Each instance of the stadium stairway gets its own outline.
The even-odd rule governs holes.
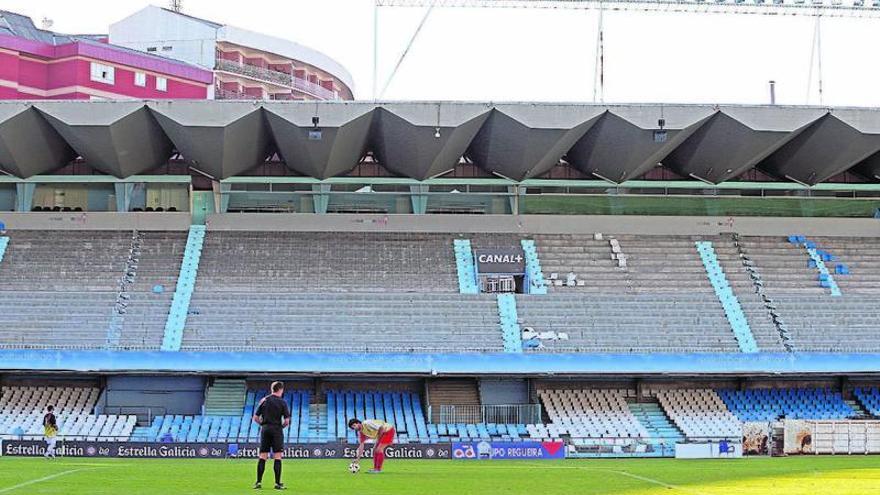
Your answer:
[[[476,274],[471,243],[469,239],[453,239],[453,245],[457,269],[459,292],[462,294],[477,294],[479,291],[476,282]]]
[[[525,288],[527,293],[532,294],[547,294],[547,288],[537,250],[534,240],[524,239],[521,244],[525,257],[525,266],[528,283]]]
[[[658,443],[662,443],[671,446],[680,441],[684,441],[684,435],[674,424],[665,413],[658,402],[642,402],[638,403],[632,402],[628,403],[629,408],[632,413],[646,429],[650,437],[657,439]]]
[[[323,404],[311,404],[309,407],[309,412],[308,433],[307,437],[309,442],[326,442],[331,440],[327,430],[328,420],[327,403]]]
[[[850,407],[854,412],[852,419],[870,419],[871,415],[867,411],[859,402],[857,399],[844,399],[844,403]]]
[[[829,290],[831,296],[838,297],[842,295],[841,291],[833,276],[828,269],[825,261],[834,261],[834,257],[829,253],[819,250],[816,244],[803,236],[793,235],[788,238],[790,243],[803,247],[810,258],[809,267],[814,268],[818,271],[818,282],[820,287]]]
[[[497,303],[500,321],[500,329],[502,333],[504,352],[511,353],[521,353],[523,350],[522,333],[518,320],[515,297],[511,294],[497,294]]]
[[[733,291],[719,262],[712,243],[708,241],[697,241],[695,245],[705,268],[709,280],[721,304],[741,351],[745,353],[758,353],[758,347],[740,303]]]
[[[880,417],[880,388],[874,387],[856,387],[853,391],[853,395],[868,414],[875,417]]]
[[[190,227],[183,259],[179,274],[176,288],[166,322],[161,350],[166,351],[179,351],[182,343],[184,330],[192,294],[194,290],[206,230],[204,226],[195,225]]]
[[[246,381],[243,379],[215,379],[212,385],[206,390],[204,406],[204,414],[207,416],[237,416],[241,415],[245,405],[246,395]]]
[[[9,238],[4,236],[0,238],[0,262],[2,262],[3,258],[4,258],[5,252],[9,242]]]

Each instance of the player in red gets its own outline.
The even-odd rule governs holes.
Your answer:
[[[381,420],[373,419],[369,419],[362,421],[353,417],[348,423],[349,428],[358,432],[359,438],[359,445],[357,449],[355,462],[359,462],[363,454],[366,442],[370,440],[376,441],[373,454],[373,460],[374,468],[367,473],[372,474],[376,474],[381,473],[385,457],[385,450],[389,445],[393,444],[396,432],[394,426]]]

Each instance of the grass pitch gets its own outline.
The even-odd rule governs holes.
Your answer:
[[[293,460],[284,462],[284,480],[290,489],[286,493],[309,494],[423,495],[444,494],[574,495],[593,494],[640,495],[675,494],[699,495],[812,495],[819,494],[852,495],[880,494],[880,457],[838,456],[828,457],[757,458],[730,460],[618,459],[549,461],[441,461],[387,460],[384,474],[373,476],[362,473],[353,476],[347,470],[348,460]],[[0,494],[91,495],[141,494],[146,495],[217,495],[256,493],[250,488],[254,480],[255,461],[228,460],[59,459],[51,462],[41,458],[0,458]],[[272,466],[267,464],[264,492],[271,493]]]

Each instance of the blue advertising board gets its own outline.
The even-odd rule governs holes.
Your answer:
[[[467,460],[541,460],[564,459],[565,455],[564,443],[560,441],[548,442],[496,442],[482,441],[480,442],[456,442],[452,444],[451,455],[452,459]]]

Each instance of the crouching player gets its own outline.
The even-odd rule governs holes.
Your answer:
[[[393,444],[396,432],[394,426],[381,420],[374,419],[370,419],[362,421],[353,417],[348,423],[349,428],[359,433],[359,445],[357,449],[355,462],[359,462],[364,452],[366,441],[371,440],[376,441],[373,453],[373,469],[367,472],[370,474],[377,474],[382,472],[383,465],[385,457],[385,450],[389,445]]]

